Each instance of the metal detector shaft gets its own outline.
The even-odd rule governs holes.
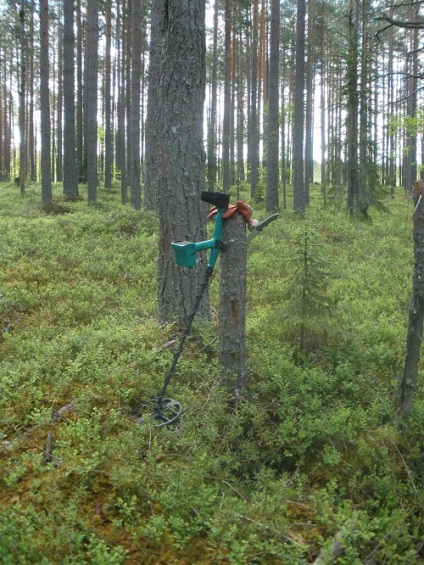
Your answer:
[[[186,324],[182,332],[177,349],[174,354],[172,362],[165,377],[161,390],[156,401],[160,404],[165,395],[170,380],[175,371],[178,360],[183,350],[185,341],[190,332],[191,326],[194,318],[199,308],[201,300],[208,285],[209,279],[213,272],[213,267],[208,265],[204,273],[203,278],[194,302],[191,312],[186,321]]]
[[[178,421],[184,409],[179,402],[165,397],[166,391],[171,378],[175,371],[178,360],[183,350],[184,343],[190,331],[193,320],[197,312],[220,253],[225,248],[222,242],[223,216],[229,205],[229,194],[206,192],[201,193],[202,200],[216,207],[217,211],[213,236],[210,240],[199,242],[180,241],[171,243],[177,264],[184,267],[193,267],[196,263],[196,253],[207,249],[211,250],[203,278],[193,304],[191,312],[188,317],[170,366],[167,372],[161,389],[158,395],[153,401],[143,402],[133,410],[133,415],[137,416],[137,420],[140,424],[144,419],[140,413],[142,409],[153,403],[154,407],[151,416],[160,422],[159,427],[172,425]]]

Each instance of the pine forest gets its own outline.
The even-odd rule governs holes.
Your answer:
[[[373,2],[281,2],[238,2],[229,0],[222,5],[218,1],[206,8],[206,79],[204,117],[204,141],[208,186],[225,190],[249,182],[251,195],[267,196],[267,208],[294,206],[299,210],[308,204],[310,183],[319,181],[324,200],[343,192],[350,211],[364,211],[377,202],[380,187],[410,189],[423,161],[421,80],[422,19],[419,2],[392,4]],[[146,174],[146,121],[148,104],[150,45],[150,4],[135,1],[118,2],[15,2],[2,0],[0,19],[0,174],[3,181],[18,179],[22,192],[26,182],[40,180],[43,168],[41,145],[48,146],[47,164],[52,182],[64,182],[64,192],[71,195],[78,190],[68,176],[76,175],[78,182],[89,182],[91,200],[97,200],[97,186],[109,189],[113,180],[120,180],[124,204],[131,189],[133,207],[141,207],[140,191]],[[133,145],[141,171],[131,174]],[[287,185],[295,183],[294,203],[287,201]],[[69,171],[69,154],[76,152],[76,171]]]

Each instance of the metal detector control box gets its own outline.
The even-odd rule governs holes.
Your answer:
[[[173,249],[175,254],[176,263],[181,266],[190,268],[196,266],[196,252],[207,249],[216,250],[211,252],[211,256],[208,264],[213,267],[219,254],[219,250],[222,249],[222,215],[228,207],[230,198],[228,194],[203,191],[201,195],[203,201],[216,206],[218,213],[215,222],[215,228],[213,236],[210,240],[199,242],[180,241],[170,243]]]

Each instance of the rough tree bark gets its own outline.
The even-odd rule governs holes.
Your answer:
[[[131,5],[131,39],[132,43],[131,58],[131,123],[130,127],[131,137],[131,143],[129,148],[130,154],[130,198],[132,207],[137,210],[141,210],[141,176],[140,153],[140,100],[141,62],[141,0],[132,0]]]
[[[271,4],[270,54],[269,107],[268,142],[268,149],[267,154],[268,158],[267,175],[266,204],[267,211],[273,211],[278,208],[279,204],[278,182],[279,174],[279,158],[278,154],[279,148],[279,47],[280,25],[280,4],[279,0],[273,0]]]
[[[75,102],[74,98],[75,74],[74,49],[75,45],[74,20],[74,9],[73,0],[64,0],[63,4],[64,10],[64,31],[63,36],[64,42],[63,57],[64,55],[63,68],[64,73],[63,80],[64,102],[64,129],[63,184],[63,192],[66,197],[70,198],[74,198],[78,197],[78,177],[76,151],[75,145],[76,141],[75,132]]]
[[[359,176],[358,155],[358,114],[359,110],[358,73],[358,67],[359,63],[358,56],[358,21],[357,4],[356,0],[350,0],[350,6],[348,22],[349,28],[349,40],[346,84],[347,98],[347,115],[346,120],[347,142],[347,182],[348,186],[347,207],[350,215],[352,215],[358,210],[359,196],[359,184],[360,180]]]
[[[98,0],[89,0],[88,7],[88,18],[89,16],[88,29],[87,46],[88,52],[87,65],[88,69],[87,78],[88,82],[87,89],[87,109],[86,113],[87,133],[86,145],[87,149],[87,171],[88,201],[93,203],[97,201],[97,186],[98,182],[97,171],[97,100],[98,74],[98,36],[99,32],[98,21]]]
[[[247,385],[247,377],[248,371],[245,329],[246,323],[246,272],[247,248],[245,230],[245,219],[237,213],[224,222],[223,241],[228,244],[228,249],[221,255],[219,325],[219,353],[218,358],[220,371],[223,382],[232,392],[236,398]]]
[[[200,283],[205,266],[203,259],[199,258],[197,267],[188,274],[176,265],[171,245],[172,240],[202,241],[206,239],[206,211],[200,199],[204,184],[203,111],[205,84],[205,6],[203,0],[193,0],[189,2],[154,0],[152,7],[152,33],[160,33],[159,37],[151,37],[154,45],[161,45],[161,55],[158,70],[156,98],[159,111],[148,118],[151,125],[154,120],[155,128],[149,127],[146,145],[150,144],[150,152],[155,149],[154,168],[150,173],[151,189],[156,196],[159,221],[158,297],[159,322],[164,323],[172,321],[182,324],[191,311],[192,302]],[[207,299],[203,299],[200,308],[200,316],[208,317],[209,308]],[[161,23],[159,27],[157,17]]]
[[[41,181],[42,203],[45,205],[52,201],[51,161],[51,134],[50,130],[49,85],[49,27],[48,0],[40,0],[40,91],[41,113]]]
[[[249,130],[250,148],[249,152],[250,164],[250,172],[251,198],[255,197],[259,174],[259,135],[258,112],[258,27],[259,23],[258,10],[258,0],[253,0],[253,19],[252,40],[251,63],[251,102],[249,120]]]
[[[145,126],[146,138],[146,147],[145,156],[146,170],[144,188],[144,210],[156,210],[156,196],[158,171],[156,157],[157,153],[158,133],[157,126],[160,109],[158,100],[156,95],[158,91],[159,85],[162,46],[163,36],[162,34],[163,24],[166,14],[166,3],[157,1],[152,3],[149,60],[148,83],[147,114]]]
[[[208,163],[207,167],[208,171],[208,187],[209,191],[214,191],[217,175],[216,142],[216,127],[217,105],[217,82],[218,60],[218,20],[219,0],[215,0],[214,11],[213,41],[212,62],[211,94],[210,115],[208,127]]]
[[[424,310],[424,181],[416,181],[414,185],[414,191],[415,209],[413,218],[414,226],[414,258],[413,285],[412,296],[409,309],[409,321],[407,333],[405,362],[401,384],[401,388],[400,411],[403,416],[408,417],[412,409],[414,393],[416,388],[420,350],[423,332]]]
[[[113,150],[112,119],[111,96],[111,52],[112,30],[112,9],[111,0],[107,0],[105,13],[106,33],[105,73],[105,152],[104,175],[104,185],[105,189],[110,189],[112,185]]]
[[[232,56],[232,43],[231,39],[232,33],[232,4],[231,0],[225,0],[225,30],[224,53],[224,98],[222,142],[222,169],[223,173],[222,180],[223,191],[228,193],[230,189],[230,137],[231,97],[231,78]]]
[[[305,48],[305,25],[306,7],[305,0],[297,0],[296,48],[296,59],[295,74],[294,97],[293,136],[293,205],[294,211],[303,213],[305,208],[304,167],[304,90],[305,74],[304,70]]]
[[[20,14],[19,13],[20,23],[20,79],[19,102],[19,123],[20,137],[19,160],[20,165],[19,170],[20,193],[23,197],[25,193],[26,179],[26,136],[25,132],[26,128],[26,103],[26,50],[25,17],[25,2],[22,0]]]

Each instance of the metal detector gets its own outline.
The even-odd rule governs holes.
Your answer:
[[[197,312],[220,253],[225,248],[222,241],[223,223],[223,214],[228,209],[230,196],[227,194],[204,191],[201,195],[201,200],[216,207],[215,225],[212,239],[200,242],[192,242],[186,241],[172,242],[171,245],[174,251],[177,264],[181,266],[190,268],[196,265],[196,252],[211,249],[206,269],[192,308],[180,337],[178,345],[158,396],[151,400],[143,402],[133,409],[132,414],[138,423],[145,421],[146,417],[142,412],[148,412],[150,417],[157,421],[159,427],[172,425],[178,422],[184,410],[180,402],[165,396],[168,385],[176,369],[178,360],[182,352],[186,338],[189,334],[194,317]]]

